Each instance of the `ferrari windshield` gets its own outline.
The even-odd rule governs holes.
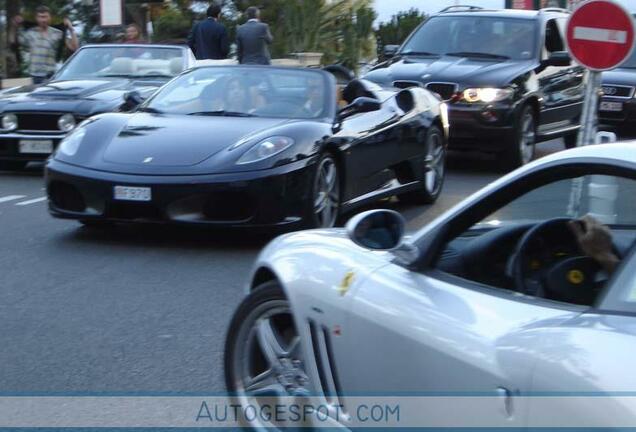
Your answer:
[[[497,17],[471,16],[436,16],[427,21],[406,43],[399,53],[403,55],[446,55],[468,57],[523,60],[531,58],[535,51],[536,39],[536,25],[534,21],[525,19]]]
[[[164,87],[144,105],[140,109],[158,113],[209,116],[273,117],[278,118],[307,119],[330,117],[334,115],[335,103],[335,86],[319,71],[270,68],[221,66],[195,69],[184,74]]]
[[[182,72],[185,66],[184,51],[177,48],[155,47],[151,45],[136,45],[132,46],[120,45],[100,46],[83,48],[68,61],[55,77],[56,80],[74,80],[110,77],[162,77],[171,78]]]

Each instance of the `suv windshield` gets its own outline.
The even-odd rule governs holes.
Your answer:
[[[537,26],[534,20],[512,18],[473,16],[436,16],[427,21],[407,42],[400,53],[405,54],[427,53],[431,55],[454,55],[487,59],[501,59],[526,60],[532,58],[536,48],[537,34]]]
[[[106,77],[161,77],[172,78],[184,70],[183,50],[175,48],[154,47],[150,45],[138,46],[122,46],[88,47],[82,49],[70,59],[68,63],[59,71],[55,78],[59,80],[69,80],[88,79]]]

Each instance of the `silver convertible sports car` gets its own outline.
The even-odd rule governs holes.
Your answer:
[[[374,210],[355,216],[344,229],[314,230],[281,236],[268,245],[257,260],[249,285],[249,293],[236,311],[226,340],[225,367],[227,387],[243,405],[255,403],[256,396],[319,395],[324,405],[347,413],[336,420],[347,428],[356,418],[345,400],[347,395],[473,394],[494,396],[478,412],[490,427],[526,428],[550,419],[542,414],[546,399],[527,395],[604,396],[577,402],[574,413],[562,406],[566,399],[555,396],[547,402],[554,415],[566,412],[581,425],[610,426],[618,416],[636,425],[636,407],[620,398],[636,389],[636,253],[636,154],[633,143],[590,146],[566,151],[536,161],[487,186],[412,235],[404,237],[404,222],[400,215],[390,210]],[[593,221],[606,250],[595,255],[583,252],[588,221]],[[274,426],[257,417],[250,426]]]

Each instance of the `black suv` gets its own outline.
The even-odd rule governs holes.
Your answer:
[[[603,95],[599,110],[599,121],[604,127],[608,126],[615,129],[620,133],[624,133],[633,134],[636,129],[636,50],[634,50],[629,58],[619,67],[609,71],[603,72],[602,79],[602,85]]]
[[[566,148],[575,146],[582,108],[584,69],[572,62],[566,50],[564,39],[568,11],[561,9],[543,9],[539,11],[504,10],[490,10],[469,6],[448,8],[432,16],[420,25],[394,53],[386,52],[390,58],[365,75],[366,79],[385,85],[399,87],[422,86],[437,94],[448,104],[450,123],[450,148],[461,150],[475,150],[497,153],[502,164],[510,168],[525,164],[533,158],[535,143],[560,137],[564,137]]]

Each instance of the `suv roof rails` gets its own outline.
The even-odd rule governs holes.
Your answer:
[[[445,8],[438,12],[438,13],[442,13],[451,12],[456,10],[469,11],[484,10],[484,8],[483,7],[468,5],[452,5],[454,6],[449,6]]]
[[[571,11],[567,9],[561,8],[557,8],[551,7],[553,8],[543,8],[539,10],[539,13],[554,12],[566,13],[570,13]]]

